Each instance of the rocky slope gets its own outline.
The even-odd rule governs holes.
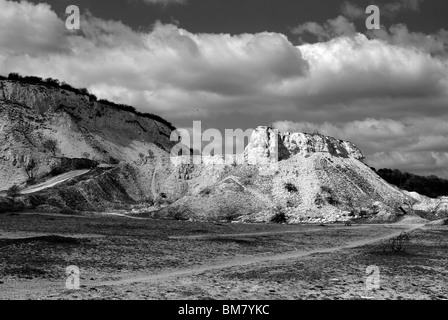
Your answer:
[[[217,165],[189,165],[188,170],[188,191],[185,197],[156,213],[156,217],[170,217],[180,219],[213,219],[262,222],[275,221],[295,223],[305,221],[324,222],[349,220],[356,217],[367,216],[380,220],[392,220],[404,212],[399,209],[410,198],[400,190],[388,184],[366,165],[362,162],[363,156],[360,150],[351,143],[316,134],[294,133],[280,132],[268,127],[259,127],[254,132],[245,151],[246,164],[237,166]]]
[[[108,169],[98,170],[84,177],[74,189],[66,183],[41,193],[46,197],[35,195],[17,197],[12,206],[11,199],[3,200],[10,205],[0,206],[0,211],[17,208],[34,210],[37,206],[51,211],[60,210],[97,210],[101,211],[141,202],[153,203],[149,179],[144,179],[146,173],[151,171],[151,166],[145,169],[145,174],[140,174],[140,163],[150,163],[150,159],[167,155],[173,144],[169,139],[172,128],[164,123],[91,100],[88,96],[77,94],[67,90],[54,88],[43,85],[34,85],[13,81],[2,80],[0,84],[0,194],[14,185],[24,188],[32,175],[33,180],[40,182],[52,176],[75,169],[92,169],[100,163],[109,164]],[[49,151],[44,142],[50,139],[56,141],[56,148]],[[35,164],[33,169],[29,170],[31,162]],[[40,199],[35,202],[32,197]]]
[[[392,220],[404,212],[400,208],[413,198],[387,183],[362,162],[363,156],[360,150],[349,142],[314,134],[280,132],[269,127],[260,127],[255,130],[244,153],[245,164],[218,164],[216,157],[203,159],[203,164],[187,164],[184,159],[170,159],[169,152],[174,144],[168,139],[173,128],[165,123],[127,111],[116,109],[93,100],[88,97],[65,90],[21,83],[17,81],[0,81],[0,190],[5,190],[14,185],[24,186],[29,178],[25,169],[33,160],[36,164],[35,179],[41,181],[64,171],[95,167],[99,162],[104,165],[54,187],[31,194],[5,198],[0,207],[0,211],[13,209],[57,212],[127,210],[137,208],[151,216],[160,218],[265,222],[271,221],[296,223],[303,221],[319,222],[342,221],[364,216],[379,220]],[[57,140],[57,150],[50,152],[43,142],[49,138]]]
[[[413,199],[407,204],[413,211],[419,213],[419,215],[430,220],[437,220],[444,219],[448,218],[448,196],[442,196],[434,199],[420,194],[416,192],[411,192],[405,191],[403,192],[408,195]]]
[[[87,96],[77,95],[67,90],[51,88],[43,85],[32,85],[14,81],[0,81],[0,190],[7,189],[15,184],[22,185],[28,178],[23,168],[34,158],[39,164],[38,177],[45,175],[54,168],[55,158],[87,158],[106,163],[137,163],[142,161],[140,153],[145,156],[162,154],[171,149],[172,144],[169,140],[171,129],[166,125],[148,118],[141,117],[133,113],[115,109],[103,104],[90,100]],[[42,144],[47,138],[56,139],[58,151],[53,155],[48,152]]]

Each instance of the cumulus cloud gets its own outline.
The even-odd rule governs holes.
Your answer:
[[[334,19],[330,19],[322,25],[315,22],[307,22],[293,28],[292,28],[291,32],[292,34],[301,36],[307,33],[316,36],[319,42],[326,41],[333,38],[341,36],[351,36],[356,34],[356,28],[354,24],[348,21],[347,17],[339,16]]]
[[[264,124],[281,119],[288,119],[318,125],[332,135],[353,140],[378,164],[383,152],[402,168],[419,154],[434,154],[433,161],[427,155],[422,161],[430,172],[440,172],[447,151],[444,146],[446,115],[446,107],[448,100],[448,65],[441,33],[429,38],[409,32],[401,26],[370,37],[357,33],[352,23],[341,16],[322,25],[309,23],[296,30],[297,34],[308,31],[320,37],[323,42],[294,46],[285,35],[269,32],[233,35],[225,34],[195,34],[171,24],[156,23],[151,31],[136,31],[121,22],[103,20],[88,14],[83,15],[80,32],[70,32],[65,29],[64,22],[47,5],[0,0],[0,73],[16,72],[60,79],[76,86],[86,87],[98,97],[136,106],[140,110],[159,114],[181,126],[191,126],[191,120],[208,120],[216,124],[219,129],[234,128],[236,122]],[[427,50],[417,49],[417,43],[427,42]],[[399,160],[392,152],[399,152],[406,160]]]
[[[3,52],[9,54],[20,54],[35,55],[53,53],[67,50],[67,40],[65,36],[65,31],[64,24],[50,8],[48,4],[39,4],[35,5],[28,2],[17,3],[15,2],[2,0],[0,3],[0,28],[1,32],[0,39],[0,47]]]
[[[376,99],[384,100],[398,98],[428,98],[446,95],[447,67],[446,61],[436,59],[425,53],[398,46],[394,46],[377,39],[369,39],[361,34],[351,37],[338,37],[326,42],[307,44],[299,46],[304,58],[310,65],[310,75],[305,83],[301,84],[302,94],[306,99],[327,104],[336,100],[340,102],[348,103],[359,100]],[[360,105],[358,112],[370,112],[364,109],[364,106]],[[381,111],[377,108],[375,112]]]
[[[444,29],[439,30],[437,33],[428,35],[420,32],[412,32],[403,24],[393,24],[388,30],[383,26],[378,30],[375,29],[368,32],[368,37],[384,40],[391,44],[396,45],[410,47],[435,55],[445,55],[448,51],[448,31]]]
[[[427,34],[420,32],[411,32],[405,24],[392,24],[388,29],[382,24],[380,29],[366,30],[366,36],[370,39],[379,39],[395,46],[401,46],[429,53],[435,55],[445,55],[448,51],[448,30],[442,29],[433,34]],[[354,24],[350,19],[355,19],[360,17],[364,17],[363,11],[358,7],[346,1],[342,8],[342,15],[334,19],[329,19],[325,22],[321,24],[312,21],[301,24],[290,29],[292,34],[299,36],[299,43],[305,43],[303,36],[307,34],[314,36],[318,42],[323,42],[343,36],[355,36],[359,34]],[[417,5],[408,4],[409,6],[413,7]]]
[[[13,41],[12,46],[0,48],[0,69],[5,73],[14,71],[58,78],[79,86],[85,86],[100,97],[105,97],[146,108],[165,113],[176,110],[179,118],[197,108],[207,106],[206,110],[222,108],[225,113],[241,107],[233,104],[240,99],[247,101],[263,100],[262,93],[282,81],[303,76],[308,70],[308,63],[302,59],[300,50],[293,46],[284,35],[273,33],[243,34],[234,36],[226,34],[194,34],[173,25],[157,23],[151,32],[136,32],[120,22],[108,21],[85,15],[81,24],[81,34],[65,34],[64,41],[53,40],[54,46],[58,45],[67,52],[54,54],[49,51],[42,55],[34,57],[25,53],[35,51],[34,43],[26,42],[20,37],[12,36],[0,41]],[[34,24],[23,20],[21,33],[34,34]],[[55,14],[46,6],[41,19],[51,18]],[[0,7],[4,5],[19,7],[23,4],[0,0]],[[15,14],[5,17],[10,24],[14,24]],[[54,26],[49,29],[65,30],[64,26]],[[15,49],[20,47],[23,53]]]

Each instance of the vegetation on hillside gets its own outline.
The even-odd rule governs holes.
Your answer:
[[[56,156],[56,153],[59,151],[58,144],[57,140],[53,139],[50,138],[43,141],[42,146],[43,146],[45,150],[49,151],[53,156]]]
[[[149,113],[144,113],[137,111],[134,107],[127,105],[123,104],[119,104],[106,100],[102,99],[98,101],[97,97],[89,92],[86,88],[75,88],[68,84],[64,82],[60,82],[59,80],[50,78],[44,79],[34,76],[23,76],[17,73],[10,73],[8,77],[0,76],[0,80],[4,80],[17,81],[23,83],[42,85],[58,89],[62,89],[73,92],[77,94],[88,96],[91,101],[97,101],[102,104],[106,105],[113,108],[133,113],[139,116],[151,119],[159,122],[168,126],[172,130],[176,129],[170,122],[157,115]]]
[[[10,187],[7,191],[7,196],[13,198],[15,198],[20,195],[20,188],[19,186],[14,184],[14,185]]]
[[[429,176],[425,177],[416,175],[408,172],[403,172],[399,170],[385,169],[375,170],[377,174],[389,183],[394,185],[404,190],[418,192],[418,193],[432,198],[436,198],[440,196],[448,196],[448,180],[442,179],[436,176]]]

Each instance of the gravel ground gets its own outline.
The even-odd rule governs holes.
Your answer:
[[[429,226],[413,231],[405,253],[390,252],[387,240],[352,248],[342,248],[365,240],[386,236],[410,227],[402,225],[355,225],[348,227],[341,225],[305,225],[221,224],[150,220],[132,220],[119,217],[69,218],[37,216],[1,215],[0,220],[0,299],[448,299],[448,273],[446,269],[448,258],[448,226]],[[80,290],[69,290],[65,288],[66,268],[71,264],[80,268]],[[380,287],[375,290],[366,290],[367,266],[378,266]]]

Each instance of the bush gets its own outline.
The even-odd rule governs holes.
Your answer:
[[[62,82],[60,86],[60,89],[62,89],[74,92],[75,90],[75,88],[74,88],[68,84],[64,82]]]
[[[11,186],[7,191],[7,196],[14,198],[20,195],[20,190],[19,186],[15,185]]]
[[[21,74],[15,73],[10,73],[8,76],[8,80],[18,81],[22,79],[23,78],[19,75]]]
[[[82,89],[78,89],[79,94],[90,96],[90,95],[89,91],[85,88],[80,88]]]
[[[21,121],[13,125],[12,130],[14,132],[22,135],[30,144],[34,145],[32,134],[33,133],[33,129],[30,124],[29,122]]]
[[[291,193],[296,192],[298,192],[298,190],[296,186],[291,183],[286,183],[285,185],[285,189],[289,192]]]
[[[286,215],[282,208],[278,205],[274,210],[274,215],[271,219],[271,222],[274,223],[285,223],[287,222]]]
[[[140,157],[141,164],[145,163],[145,155],[144,154],[140,152],[139,155],[139,159]]]
[[[278,212],[271,218],[271,222],[276,223],[286,223],[287,221],[286,217],[284,212]]]
[[[108,106],[109,106],[116,109],[125,111],[133,113],[144,118],[148,118],[156,121],[166,125],[172,130],[176,130],[176,128],[168,121],[157,115],[156,115],[149,113],[142,113],[138,111],[133,107],[125,104],[118,104],[107,100],[101,99],[97,102]]]
[[[38,166],[36,161],[33,157],[26,166],[25,164],[24,170],[28,177],[27,183],[30,184],[34,183],[35,181],[38,169]]]
[[[388,240],[388,241],[382,244],[382,249],[383,253],[388,253],[386,252],[390,251],[390,253],[405,253],[408,248],[409,243],[411,239],[410,232],[406,232],[404,230],[401,234]]]
[[[33,76],[24,76],[21,81],[32,84],[40,84],[44,82],[42,78]]]
[[[178,221],[182,220],[186,220],[188,219],[184,218],[183,214],[179,212],[176,212],[173,217],[174,219]]]
[[[120,162],[119,160],[112,157],[109,157],[107,161],[108,164],[115,165],[119,164]]]
[[[202,196],[206,196],[210,194],[212,191],[211,187],[207,187],[203,189],[202,189],[199,194]]]
[[[390,238],[389,245],[391,250],[395,252],[405,252],[407,248],[407,246],[410,241],[410,234],[406,232],[402,232],[400,235],[391,239]]]
[[[249,176],[245,176],[241,178],[240,177],[240,181],[242,185],[247,186],[252,185],[252,177],[253,179],[252,175],[247,175]]]
[[[45,150],[49,151],[55,157],[58,150],[58,142],[55,140],[50,138],[50,139],[45,140],[42,144]]]
[[[55,88],[59,88],[60,86],[60,82],[57,80],[52,78],[48,78],[44,80],[45,83],[50,86]]]

